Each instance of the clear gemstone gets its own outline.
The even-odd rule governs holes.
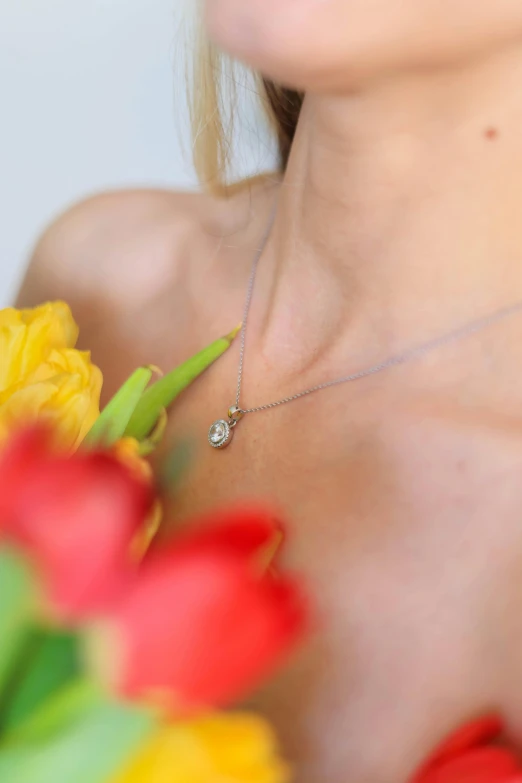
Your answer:
[[[214,443],[218,443],[223,440],[226,434],[226,430],[225,425],[221,422],[217,422],[212,425],[210,431],[209,436],[210,434],[210,440]]]

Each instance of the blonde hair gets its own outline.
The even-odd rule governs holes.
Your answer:
[[[192,81],[189,106],[192,130],[192,151],[194,164],[201,184],[209,191],[221,195],[226,195],[231,185],[227,178],[231,167],[234,133],[234,119],[237,114],[238,88],[241,82],[238,76],[238,64],[221,54],[201,31],[192,72]],[[264,112],[277,139],[279,156],[279,167],[282,172],[286,167],[301,110],[303,95],[296,91],[282,87],[256,74],[250,74],[254,90],[262,105]]]

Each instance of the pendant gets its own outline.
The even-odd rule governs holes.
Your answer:
[[[211,426],[208,433],[208,442],[213,448],[222,449],[226,447],[231,443],[235,427],[244,414],[242,410],[236,406],[232,406],[228,411],[228,420],[220,419],[214,422]]]

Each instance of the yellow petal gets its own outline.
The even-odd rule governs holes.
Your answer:
[[[0,392],[0,443],[8,436],[13,429],[39,421],[48,422],[55,427],[61,444],[64,448],[73,449],[79,445],[99,415],[99,404],[102,381],[101,371],[91,362],[89,353],[69,349],[50,351],[47,360],[40,364],[22,380]]]
[[[46,361],[51,351],[74,347],[79,332],[68,306],[62,302],[45,304],[30,310],[18,310],[11,308],[0,310],[0,392],[11,386],[21,382],[41,364]]]
[[[159,729],[155,736],[142,748],[122,773],[114,778],[110,783],[290,783],[289,769],[277,756],[275,738],[269,725],[257,716],[245,713],[219,713],[189,721],[174,723]]]
[[[112,448],[113,452],[120,461],[129,468],[136,477],[152,483],[154,479],[153,469],[149,461],[141,456],[140,451],[141,445],[135,438],[125,437],[117,441]],[[133,543],[132,552],[136,560],[140,560],[144,556],[160,527],[163,515],[163,509],[161,501],[157,498],[142,529],[138,532]]]
[[[142,458],[140,454],[140,444],[136,439],[129,437],[124,437],[114,444],[113,450],[119,460],[128,466],[133,473],[139,477],[152,481],[153,477],[153,472],[151,464],[147,460]]]

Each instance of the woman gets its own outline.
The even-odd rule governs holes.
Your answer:
[[[445,735],[465,721],[492,709],[503,712],[514,741],[522,740],[522,312],[497,315],[522,299],[522,5],[519,0],[302,0],[206,0],[206,25],[215,43],[262,74],[278,119],[284,167],[282,178],[264,177],[228,192],[228,198],[158,192],[114,193],[81,204],[51,227],[37,249],[20,298],[23,305],[61,296],[70,302],[111,390],[137,363],[153,361],[168,368],[240,321],[253,260],[276,210],[273,227],[261,254],[248,322],[241,402],[243,408],[261,406],[383,362],[416,346],[435,341],[430,350],[390,369],[248,416],[238,426],[229,449],[209,449],[206,431],[235,401],[239,346],[235,346],[186,394],[171,416],[171,436],[189,431],[202,446],[176,501],[176,514],[183,515],[245,496],[266,498],[281,509],[293,526],[293,564],[306,574],[319,611],[319,630],[297,663],[259,699],[298,765],[298,783],[404,782]],[[474,334],[469,325],[484,318]]]

